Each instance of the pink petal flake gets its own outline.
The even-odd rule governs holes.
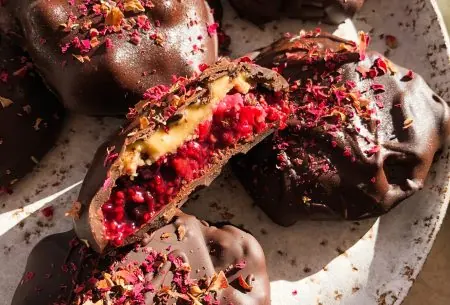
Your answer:
[[[386,91],[385,88],[385,86],[381,84],[373,84],[372,83],[371,88],[375,93],[381,93]]]
[[[361,31],[357,34],[359,34],[359,50],[360,60],[364,60],[366,57],[366,51],[369,45],[370,41],[370,36],[367,34]]]
[[[207,31],[210,36],[212,36],[216,34],[217,34],[217,30],[219,26],[219,24],[218,23],[214,23],[210,25],[207,25]]]
[[[54,210],[53,206],[49,206],[41,210],[42,215],[48,219],[52,219],[54,214]]]
[[[408,70],[407,74],[404,75],[401,80],[404,81],[409,81],[413,79],[414,79],[415,75],[413,71],[412,70]]]
[[[198,67],[201,72],[205,71],[208,67],[208,65],[203,63],[198,66]]]
[[[374,146],[368,150],[365,151],[365,153],[369,156],[371,156],[375,154],[380,151],[380,146],[376,145],[377,146]]]
[[[1,72],[0,70],[0,81],[6,84],[8,81],[9,75],[7,71],[2,70]]]

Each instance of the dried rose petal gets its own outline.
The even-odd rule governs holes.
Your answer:
[[[365,33],[361,31],[357,34],[359,34],[359,50],[360,60],[364,60],[366,56],[366,51],[369,45],[370,41],[370,36]]]
[[[124,270],[120,270],[114,273],[115,278],[116,277],[120,277],[127,281],[128,284],[135,284],[138,280],[138,279],[134,274],[129,272],[129,271]]]
[[[186,233],[186,229],[184,225],[179,225],[181,226],[178,226],[176,231],[177,235],[179,241],[182,241],[184,238]]]
[[[243,275],[239,275],[238,280],[239,284],[244,290],[248,292],[252,291],[253,287],[247,283],[245,279],[241,276]]]
[[[9,106],[13,104],[13,101],[7,98],[0,96],[0,104],[3,108],[7,108]]]
[[[124,17],[124,15],[120,9],[121,8],[115,7],[113,7],[108,13],[105,19],[105,23],[108,25],[113,26],[119,26],[121,23]]]
[[[68,217],[72,217],[74,219],[79,219],[81,207],[82,207],[81,203],[76,201],[76,202],[73,203],[71,209],[65,213],[65,216]]]
[[[140,129],[144,129],[148,127],[150,124],[150,120],[149,122],[148,118],[144,117],[142,117],[139,119],[140,123]]]
[[[85,56],[73,54],[71,55],[80,62],[82,63],[89,62],[90,62],[90,58],[89,56]]]
[[[371,87],[371,89],[375,91],[377,93],[385,92],[385,86],[381,84],[372,84]]]
[[[413,71],[412,70],[408,70],[407,74],[403,76],[401,80],[404,81],[409,81],[413,79],[414,77],[415,76]]]
[[[35,122],[33,126],[33,129],[37,131],[41,130],[40,129],[40,124],[42,123],[43,119],[41,118],[36,118]]]
[[[368,73],[370,69],[364,67],[359,65],[355,70],[360,74],[362,78],[366,78],[367,74]]]
[[[7,83],[8,81],[9,75],[7,71],[1,71],[0,74],[0,81],[4,83]]]
[[[387,73],[388,69],[388,67],[387,63],[383,58],[379,57],[374,61],[374,65],[378,70],[384,72],[382,73]]]
[[[229,287],[229,285],[226,277],[223,271],[220,271],[219,274],[214,274],[212,278],[210,286],[208,287],[208,291],[220,291],[221,289],[225,289]]]
[[[190,294],[195,297],[197,297],[205,292],[205,290],[200,288],[198,285],[194,285],[189,288],[189,290]]]
[[[126,1],[124,4],[124,10],[127,12],[131,12],[136,13],[145,12],[145,9],[139,0],[126,0]]]
[[[208,65],[203,63],[199,65],[199,69],[201,72],[205,71],[208,67]]]
[[[35,273],[31,271],[27,271],[29,272],[26,272],[21,282],[21,284],[25,283],[31,280],[35,277]]]
[[[169,232],[164,232],[166,233],[162,233],[160,237],[161,240],[163,240],[168,238],[173,234]]]
[[[387,64],[388,68],[392,75],[393,74],[394,74],[398,72],[398,70],[396,66],[389,60],[386,59]]]
[[[110,287],[110,282],[106,281],[108,280],[103,279],[103,280],[98,281],[95,286],[97,289],[102,290],[106,290],[112,287],[111,285]]]
[[[367,150],[364,152],[370,156],[380,151],[381,147],[380,149],[380,146],[377,145],[373,147],[368,150]]]
[[[239,269],[244,269],[246,267],[247,263],[246,261],[242,261],[237,263],[233,266],[236,268]]]
[[[214,23],[210,25],[207,25],[207,31],[210,36],[212,36],[217,33],[217,28],[218,30],[219,25],[218,23]]]
[[[53,218],[54,213],[54,209],[51,205],[41,210],[41,212],[43,215],[45,217],[49,219]]]

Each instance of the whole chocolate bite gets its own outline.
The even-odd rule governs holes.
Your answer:
[[[208,304],[261,305],[270,304],[270,290],[263,251],[255,238],[231,225],[215,227],[178,211],[173,222],[145,237],[143,241],[102,256],[86,247],[75,235],[73,231],[47,237],[37,244],[30,254],[24,274],[13,298],[12,305],[34,304],[39,305],[62,304],[103,304],[126,304],[131,301],[135,304]]]
[[[351,18],[356,12],[360,10],[363,5],[365,0],[230,0],[231,5],[235,8],[239,15],[247,19],[256,24],[261,24],[284,17],[295,18],[309,20],[321,20],[328,23],[335,24],[342,23],[347,18]]]
[[[86,239],[95,250],[102,251],[108,246],[119,246],[133,241],[149,230],[157,228],[171,219],[176,208],[182,205],[197,187],[207,185],[219,174],[224,164],[235,154],[245,152],[276,129],[283,128],[290,113],[290,105],[286,98],[288,83],[276,72],[249,63],[224,60],[207,69],[198,77],[180,80],[171,88],[159,86],[147,90],[147,99],[130,112],[128,124],[99,149],[84,181],[76,208],[80,210],[76,215],[75,229],[80,239]]]
[[[217,37],[209,5],[203,0],[170,1],[164,0],[145,1],[141,0],[121,1],[117,2],[94,0],[53,0],[49,1],[31,0],[7,1],[6,6],[12,16],[18,21],[21,32],[15,34],[24,36],[23,41],[37,68],[50,88],[56,93],[67,108],[82,113],[94,115],[112,115],[125,114],[129,108],[139,101],[147,88],[160,84],[170,84],[173,76],[189,76],[198,71],[201,64],[213,64],[217,58]]]
[[[291,98],[298,103],[295,118],[288,123],[288,128],[262,143],[234,163],[235,172],[257,204],[278,224],[288,226],[305,217],[320,218],[338,216],[347,219],[358,219],[380,215],[387,212],[403,200],[422,188],[435,155],[449,135],[449,105],[431,90],[421,76],[394,64],[380,54],[371,51],[365,52],[365,42],[360,50],[361,61],[335,66],[336,49],[328,50],[330,69],[326,72],[322,66],[315,71],[316,63],[325,60],[319,56],[312,58],[302,52],[296,55],[310,60],[309,66],[314,75],[295,74],[293,69],[277,69],[291,81]],[[277,63],[269,63],[263,53],[259,58],[264,58],[264,63],[269,67]],[[284,46],[285,50],[290,50],[289,43]],[[368,37],[361,35],[363,43]],[[289,56],[295,59],[295,53]]]
[[[8,37],[0,34],[0,194],[11,191],[14,184],[34,167],[54,144],[62,124],[63,111],[56,98],[48,90],[34,70],[33,64],[28,57],[19,47],[15,46]]]

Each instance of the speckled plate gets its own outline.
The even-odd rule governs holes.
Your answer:
[[[185,210],[209,221],[228,220],[252,232],[265,249],[271,281],[272,304],[299,304],[306,305],[351,304],[358,305],[375,304],[382,305],[401,304],[426,259],[446,212],[449,196],[448,190],[450,167],[449,162],[450,148],[448,144],[431,172],[424,190],[407,200],[387,215],[377,219],[355,222],[300,222],[289,228],[277,227],[255,206],[232,175],[227,171],[208,188],[201,191],[186,205]],[[44,236],[72,228],[71,220],[64,218],[64,213],[75,199],[93,153],[102,140],[119,124],[119,120],[109,119],[102,120],[78,116],[71,117],[56,148],[41,163],[39,169],[20,182],[13,195],[0,197],[0,288],[1,294],[0,305],[8,305],[25,266],[26,259],[33,246]],[[337,28],[322,26],[348,38],[354,38],[357,30],[369,31],[373,38],[372,47],[381,52],[389,52],[389,57],[398,64],[406,66],[423,75],[434,89],[446,99],[450,100],[448,84],[450,79],[448,41],[440,27],[443,22],[434,0],[371,0],[353,22],[349,21]],[[286,20],[268,24],[263,31],[237,18],[229,6],[225,5],[225,27],[232,38],[233,55],[238,56],[269,43],[286,31],[296,32],[302,28],[313,29],[317,24]],[[399,41],[398,49],[389,50],[380,38],[381,34],[395,35]],[[55,211],[51,220],[45,218],[39,210],[51,204]]]

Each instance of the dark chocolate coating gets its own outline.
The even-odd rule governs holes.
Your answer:
[[[24,277],[28,274],[33,273],[33,278],[18,285],[11,305],[32,305],[71,304],[77,296],[73,291],[77,283],[87,285],[87,280],[92,274],[92,265],[96,266],[100,272],[104,271],[113,274],[108,268],[113,263],[123,266],[128,263],[135,262],[142,264],[150,248],[164,254],[182,257],[184,262],[188,263],[192,269],[190,279],[199,279],[205,276],[211,277],[214,273],[225,272],[230,286],[220,291],[217,296],[218,304],[251,305],[261,305],[270,304],[270,291],[263,250],[254,237],[230,225],[220,227],[210,226],[194,217],[178,212],[173,222],[155,232],[140,243],[138,249],[136,244],[108,254],[103,259],[93,251],[89,250],[78,241],[78,246],[71,247],[77,241],[73,231],[54,235],[44,238],[32,251],[28,259]],[[155,276],[151,281],[156,290],[160,289],[161,285],[170,286],[174,274],[170,270],[168,273]],[[254,281],[249,282],[253,287],[250,292],[245,292],[237,283],[237,279],[241,274],[244,279],[253,277]],[[245,261],[245,268],[233,272],[229,267]],[[146,293],[146,305],[155,304],[153,300],[154,294]],[[182,239],[177,232],[181,226],[187,231]],[[163,233],[170,233],[169,237],[165,239],[160,239]],[[69,270],[65,273],[62,266],[67,266]],[[162,304],[174,304],[173,301]]]
[[[414,74],[412,80],[407,69],[392,64],[385,75],[362,79],[356,69],[361,67],[370,68],[380,59],[389,62],[380,54],[368,51],[365,59],[354,63],[347,63],[337,70],[342,76],[342,85],[351,80],[356,84],[356,88],[376,111],[376,117],[366,121],[354,113],[350,127],[339,130],[335,138],[327,131],[328,125],[311,128],[305,125],[305,119],[300,116],[290,122],[289,127],[273,138],[265,141],[240,158],[234,165],[235,172],[257,204],[278,224],[288,226],[305,217],[319,218],[339,216],[346,219],[358,219],[380,215],[387,212],[403,200],[422,188],[435,154],[449,136],[449,105],[433,92],[420,75]],[[383,85],[385,92],[376,94],[371,85]],[[294,82],[293,69],[285,69],[288,73],[284,75]],[[301,73],[297,75],[302,84],[306,82]],[[319,76],[318,85],[330,86],[327,82],[321,82]],[[369,151],[378,146],[379,151]],[[284,164],[280,169],[280,159]],[[398,70],[391,73],[389,69]],[[382,105],[378,106],[377,98]]]
[[[199,71],[199,64],[213,64],[217,58],[217,38],[215,34],[208,34],[207,25],[214,23],[209,5],[203,0],[172,1],[154,0],[154,8],[147,8],[145,13],[134,14],[126,13],[124,17],[143,15],[148,15],[152,29],[144,32],[139,30],[142,39],[138,45],[130,42],[132,30],[109,34],[104,36],[111,39],[112,47],[106,47],[105,38],[99,35],[101,44],[87,53],[90,58],[89,62],[81,63],[71,55],[79,55],[79,50],[71,48],[63,55],[60,47],[72,41],[77,35],[81,40],[89,37],[89,31],[78,30],[85,20],[93,20],[93,26],[101,26],[104,20],[92,14],[82,18],[77,6],[84,1],[76,0],[73,6],[66,0],[41,1],[37,0],[7,1],[7,8],[18,21],[22,32],[18,35],[24,35],[24,46],[30,54],[36,66],[50,88],[56,93],[67,108],[81,113],[93,115],[112,115],[125,114],[129,108],[139,101],[146,89],[158,84],[170,84],[173,75],[188,76]],[[73,23],[81,24],[70,32],[64,32],[61,24],[66,24],[71,13],[79,18]],[[162,43],[157,42],[150,36],[156,33],[162,37]]]
[[[255,63],[264,67],[277,67],[279,72],[289,81],[311,78],[316,74],[338,68],[346,63],[358,61],[360,57],[359,50],[355,42],[341,38],[326,32],[304,32],[299,35],[292,35],[288,34],[270,45],[252,53]],[[333,56],[325,61],[325,57],[332,52]],[[314,48],[314,54],[309,53]]]
[[[216,22],[220,23],[222,22],[223,14],[223,7],[221,1],[222,0],[206,0],[213,11],[214,18],[216,21]]]
[[[176,117],[178,113],[182,113],[184,107],[192,102],[201,101],[205,103],[210,103],[210,95],[208,89],[208,84],[224,76],[234,77],[239,73],[245,73],[249,81],[255,83],[256,87],[272,93],[277,92],[283,96],[287,94],[289,87],[287,81],[276,72],[253,64],[241,62],[231,62],[224,59],[206,70],[200,75],[181,86],[177,84],[158,101],[151,103],[141,103],[136,106],[135,115],[129,119],[124,128],[120,130],[98,149],[83,183],[78,199],[82,206],[79,217],[75,222],[75,230],[79,238],[88,240],[91,246],[97,251],[102,252],[108,246],[108,242],[103,235],[103,214],[100,208],[108,199],[117,178],[123,175],[120,157],[104,166],[107,155],[107,148],[111,149],[111,154],[122,154],[128,145],[140,139],[150,136],[157,128],[162,126],[161,122],[151,118],[159,115],[161,120],[166,122]],[[202,177],[185,185],[174,199],[156,215],[152,221],[142,228],[134,235],[126,240],[125,244],[132,242],[141,237],[142,233],[157,228],[166,223],[173,217],[173,213],[187,200],[189,195],[198,187],[209,185],[219,174],[222,168],[232,156],[238,153],[247,151],[271,133],[274,130],[269,130],[261,134],[257,135],[254,140],[239,144],[232,149],[225,150],[214,164],[207,169]],[[140,127],[141,118],[146,118],[150,121],[150,125],[144,128]],[[186,103],[182,106],[174,99],[174,95],[178,95]],[[187,92],[192,92],[192,88],[196,93],[192,96],[186,96]],[[174,112],[167,112],[169,108],[176,108]],[[173,101],[177,102],[177,106],[170,106]]]
[[[62,124],[63,111],[55,96],[49,92],[34,70],[31,62],[20,48],[14,45],[8,37],[0,34],[0,83],[0,194],[5,191],[9,191],[15,182],[29,172],[54,144]]]
[[[329,23],[338,24],[342,22],[347,18],[351,18],[356,12],[360,10],[364,3],[364,0],[230,0],[231,5],[235,8],[239,15],[247,19],[256,24],[262,24],[283,17],[298,18],[308,20],[322,20]]]

